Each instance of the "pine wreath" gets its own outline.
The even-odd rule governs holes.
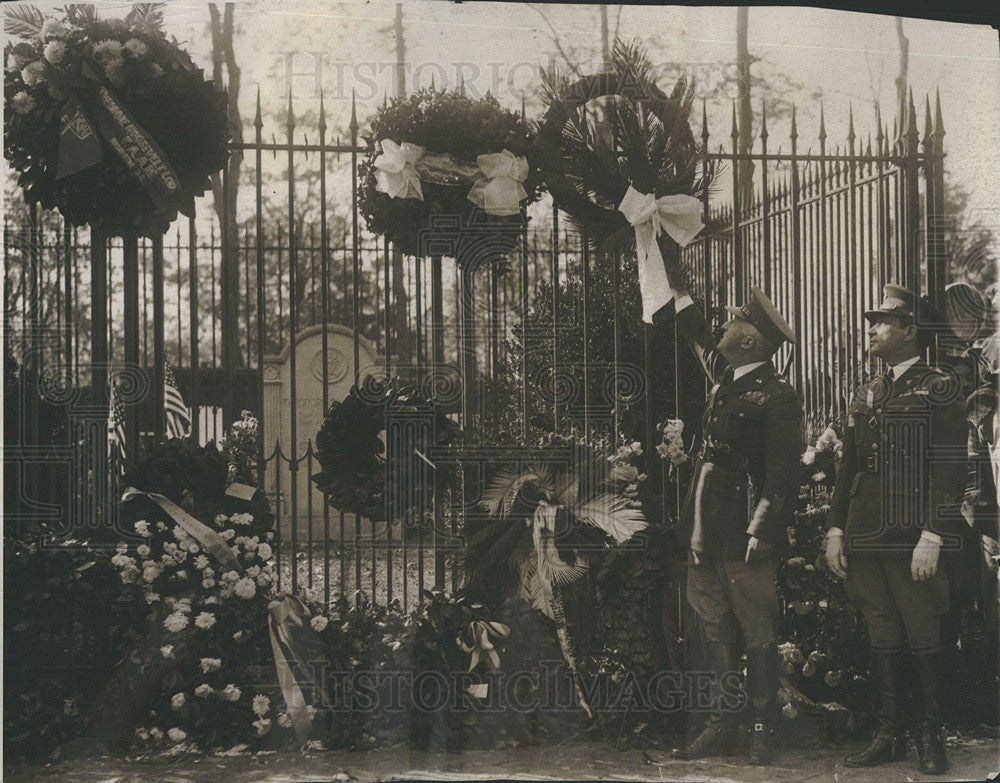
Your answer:
[[[26,201],[60,211],[72,225],[87,225],[108,235],[164,233],[180,210],[193,215],[193,199],[210,188],[209,177],[227,163],[229,131],[225,93],[213,86],[178,43],[163,34],[161,4],[135,4],[124,19],[99,19],[92,5],[68,5],[61,18],[48,17],[29,5],[6,12],[6,30],[23,41],[5,47],[5,155],[18,176]],[[104,88],[159,147],[169,170],[161,180],[179,186],[155,202],[109,141],[87,105]],[[99,162],[58,179],[62,117],[74,115],[74,107],[83,107],[83,118],[69,123],[70,130],[100,147]],[[136,166],[152,166],[140,143]]]
[[[692,85],[683,78],[678,80],[669,96],[657,86],[653,65],[640,47],[616,42],[613,52],[611,71],[588,76],[570,84],[548,75],[544,84],[549,108],[537,131],[536,143],[546,186],[561,210],[594,241],[627,248],[634,242],[632,228],[618,208],[630,185],[643,193],[660,196],[677,194],[696,195],[707,187],[712,177],[711,167],[699,167],[695,140],[688,122],[694,97]],[[586,104],[601,100],[590,108]]]
[[[415,482],[408,492],[401,481],[386,482],[385,448],[380,437],[392,419],[431,416],[430,443],[414,440],[403,444],[404,462],[398,469],[411,476],[419,474],[421,464],[426,465],[426,456],[419,448],[448,443],[458,435],[458,426],[413,386],[401,386],[395,378],[379,381],[368,375],[360,386],[355,385],[344,400],[332,404],[316,437],[317,457],[323,469],[311,477],[331,507],[378,522],[386,520],[386,505],[399,511],[402,517],[411,520],[426,511],[436,489],[450,480],[451,469],[441,464],[430,474],[434,477],[426,483]]]
[[[514,155],[528,158],[529,172],[523,183],[529,204],[540,195],[541,184],[527,126],[519,114],[505,110],[490,93],[477,101],[462,94],[432,89],[421,89],[405,98],[393,100],[376,114],[364,138],[370,150],[360,164],[359,208],[369,229],[388,238],[402,253],[424,257],[433,252],[462,259],[470,257],[495,259],[515,248],[523,227],[522,215],[492,216],[469,200],[470,186],[475,177],[477,156],[509,150]],[[377,189],[376,160],[382,151],[379,143],[387,139],[398,144],[409,143],[422,147],[430,154],[438,157],[446,165],[421,176],[422,198],[394,198]]]

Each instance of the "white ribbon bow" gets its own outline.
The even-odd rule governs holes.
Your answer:
[[[382,152],[375,160],[376,190],[383,192],[393,198],[415,198],[423,201],[420,179],[414,166],[424,152],[424,148],[408,142],[397,144],[391,140],[385,139],[380,142]]]
[[[660,233],[664,231],[683,248],[705,227],[701,221],[702,205],[697,198],[685,194],[668,195],[657,198],[652,194],[644,194],[630,186],[618,208],[635,230],[639,282],[643,301],[643,322],[652,323],[652,315],[677,295],[669,283],[657,240]]]
[[[526,158],[516,156],[506,148],[500,153],[486,154],[478,156],[477,163],[484,176],[473,185],[467,198],[493,216],[509,216],[518,214],[520,210],[520,202],[526,198],[527,194],[522,184],[530,171]]]

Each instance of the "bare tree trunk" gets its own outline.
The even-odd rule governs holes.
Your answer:
[[[611,44],[609,37],[608,6],[603,4],[599,6],[601,26],[602,56],[603,67],[606,72],[611,70],[611,57],[610,59]]]
[[[394,345],[401,365],[406,365],[411,361],[414,353],[412,343],[412,334],[407,317],[407,295],[405,287],[405,272],[403,254],[394,246],[391,255],[392,277],[392,314],[387,323],[396,329]],[[401,2],[397,2],[393,30],[396,46],[396,98],[404,98],[406,94],[405,74],[406,52],[403,18],[403,7]],[[385,350],[389,350],[388,339]],[[418,318],[422,315],[417,311]]]
[[[896,30],[899,49],[899,69],[895,81],[897,96],[897,116],[899,120],[897,127],[902,128],[904,119],[907,113],[907,104],[908,58],[909,42],[903,30],[902,17],[896,17]]]
[[[748,7],[738,7],[737,12],[737,27],[736,32],[737,46],[738,104],[737,108],[739,125],[738,152],[742,155],[749,155],[752,151],[752,116],[750,89],[750,72],[751,58],[748,49]],[[753,190],[752,180],[754,168],[753,161],[746,160],[739,163],[738,172],[740,186],[739,201],[744,207],[749,204]]]
[[[222,282],[229,293],[228,298],[224,297],[229,315],[223,314],[223,353],[233,368],[239,366],[241,358],[236,333],[236,305],[239,295],[239,272],[237,260],[239,241],[236,208],[241,173],[242,151],[238,149],[230,152],[226,170],[226,188],[219,172],[212,175],[213,204],[224,238],[229,258],[224,260],[225,278]],[[227,81],[228,113],[230,137],[235,142],[242,142],[242,122],[239,110],[240,70],[237,64],[234,49],[234,3],[225,3],[224,13],[221,19],[217,5],[210,2],[209,7],[212,38],[213,79],[218,86]]]

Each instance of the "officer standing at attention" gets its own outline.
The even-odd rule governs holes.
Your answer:
[[[683,286],[683,272],[675,265],[667,270],[676,295],[676,325],[713,384],[702,419],[703,441],[678,525],[678,539],[689,548],[687,599],[703,624],[710,662],[717,677],[712,713],[699,734],[687,746],[673,752],[679,758],[695,758],[718,754],[735,739],[738,714],[725,706],[721,679],[738,668],[735,645],[739,628],[747,644],[746,692],[754,718],[750,764],[767,764],[773,756],[772,728],[777,714],[778,663],[775,645],[775,624],[778,614],[775,575],[779,552],[787,543],[787,533],[798,492],[802,407],[797,391],[778,373],[770,358],[785,341],[794,342],[794,333],[764,293],[752,287],[749,301],[742,308],[726,308],[732,315],[717,346],[706,321]]]
[[[939,707],[941,666],[940,619],[949,604],[949,583],[938,561],[942,549],[960,546],[960,528],[966,524],[953,505],[963,495],[966,471],[966,428],[964,407],[958,385],[921,358],[934,337],[931,326],[945,323],[929,301],[898,285],[886,285],[880,307],[864,314],[869,323],[870,353],[888,363],[887,372],[858,389],[849,408],[842,463],[838,469],[828,520],[826,559],[831,570],[846,581],[845,590],[864,615],[873,651],[872,679],[876,689],[877,731],[867,748],[844,759],[847,767],[873,766],[906,757],[906,734],[900,701],[906,643],[914,658],[922,724],[915,737],[921,772],[940,773],[947,769]]]

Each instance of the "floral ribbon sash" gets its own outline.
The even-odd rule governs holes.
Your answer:
[[[59,85],[71,93],[61,112],[61,124],[56,181],[97,164],[102,160],[102,138],[117,154],[131,175],[138,181],[157,208],[164,212],[176,210],[189,217],[195,214],[193,197],[182,189],[179,177],[164,152],[150,134],[138,124],[118,98],[98,76],[94,68],[84,60],[77,75],[59,80]]]
[[[300,683],[300,676],[312,688],[318,687],[309,665],[310,661],[322,660],[322,652],[315,633],[309,626],[310,612],[300,598],[284,593],[268,605],[270,638],[278,679],[295,732],[300,743],[305,743],[311,731],[312,721],[306,698]]]
[[[122,496],[122,502],[127,502],[138,497],[147,498],[162,509],[170,519],[196,540],[202,549],[228,570],[242,571],[242,567],[230,548],[219,534],[189,514],[185,510],[168,498],[157,493],[141,491],[133,487],[127,487]]]

